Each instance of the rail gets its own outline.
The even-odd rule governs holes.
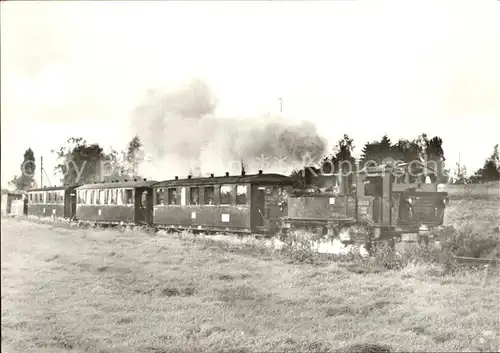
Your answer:
[[[500,259],[477,258],[471,257],[464,257],[454,256],[454,258],[457,262],[467,264],[482,264],[493,265],[493,266],[497,265],[500,261]]]

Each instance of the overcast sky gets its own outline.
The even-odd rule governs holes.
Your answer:
[[[346,133],[353,137],[359,150],[366,141],[379,138],[386,132],[394,141],[401,137],[413,138],[422,132],[442,137],[448,164],[454,165],[459,155],[469,170],[478,169],[500,139],[500,1],[489,0],[413,1],[354,1],[265,2],[118,2],[2,2],[1,8],[2,186],[18,171],[24,149],[32,147],[37,158],[43,155],[47,166],[51,169],[54,161],[50,151],[71,136],[82,136],[89,141],[122,148],[132,136],[127,117],[149,87],[173,88],[192,78],[202,79],[211,87],[219,101],[216,115],[231,117],[252,116],[279,112],[279,97],[283,98],[283,116],[313,121],[324,136],[333,142]]]

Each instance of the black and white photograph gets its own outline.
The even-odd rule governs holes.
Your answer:
[[[6,353],[304,353],[499,352],[500,343],[500,0],[395,0],[97,1],[43,1],[1,0],[1,352]]]

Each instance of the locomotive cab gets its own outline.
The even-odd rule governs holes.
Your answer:
[[[357,198],[358,202],[358,219],[365,219],[378,229],[399,235],[411,234],[415,238],[421,230],[426,230],[442,225],[444,218],[444,212],[447,202],[447,193],[437,191],[435,172],[422,164],[411,166],[407,164],[402,164],[397,166],[390,166],[368,167],[360,171],[357,182],[358,186]],[[369,207],[366,211],[361,204],[365,199]]]

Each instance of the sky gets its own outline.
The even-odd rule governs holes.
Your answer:
[[[164,2],[106,1],[1,2],[1,178],[3,187],[17,173],[25,150],[31,146],[38,160],[41,155],[50,178],[55,161],[51,150],[59,147],[70,137],[81,137],[106,147],[123,148],[134,134],[129,122],[130,113],[150,88],[175,88],[192,79],[202,79],[219,99],[215,116],[250,119],[267,114],[280,114],[286,119],[312,121],[331,145],[346,133],[355,139],[357,155],[366,141],[379,139],[386,133],[394,141],[400,138],[414,139],[420,133],[441,136],[448,166],[452,167],[459,159],[471,171],[480,168],[500,139],[500,0],[328,1]],[[279,97],[283,102],[283,112],[279,112]]]

